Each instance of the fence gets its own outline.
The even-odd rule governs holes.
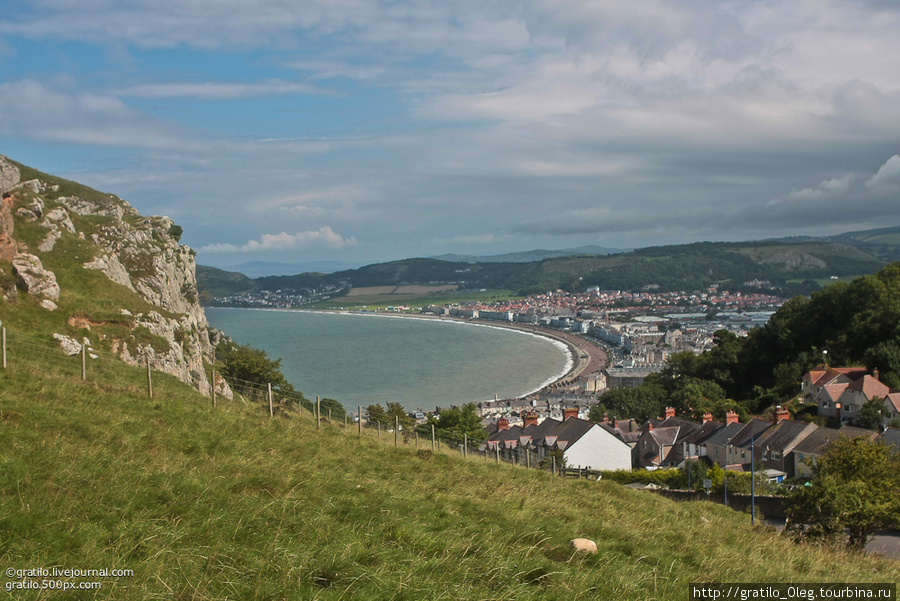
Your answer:
[[[396,417],[392,427],[384,427],[380,422],[363,426],[362,407],[357,407],[355,427],[350,426],[346,411],[340,411],[336,419],[330,409],[322,410],[320,397],[313,402],[297,391],[273,388],[271,384],[262,384],[223,376],[212,370],[209,374],[213,382],[227,381],[238,402],[257,405],[271,417],[312,416],[318,430],[325,424],[337,427],[350,434],[373,437],[395,446],[458,454],[465,458],[547,471],[564,478],[599,479],[600,472],[579,466],[566,466],[554,456],[539,457],[532,449],[522,448],[501,449],[498,445],[491,446],[463,435],[437,431],[430,423],[402,429]],[[86,343],[74,354],[66,354],[56,341],[10,333],[3,326],[0,330],[0,352],[3,370],[38,366],[41,371],[59,378],[79,379],[86,382],[103,382],[124,388],[134,387],[134,379],[125,379],[122,372],[130,368],[118,358],[93,352]],[[146,383],[143,393],[150,398],[164,398],[171,387],[183,388],[184,384],[172,376],[164,375],[151,369],[149,361],[143,358],[146,369]],[[212,405],[216,407],[220,401],[213,386]]]

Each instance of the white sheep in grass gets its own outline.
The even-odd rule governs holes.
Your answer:
[[[571,548],[578,552],[593,553],[597,553],[597,546],[595,542],[591,540],[583,538],[576,538],[571,540],[569,544]]]

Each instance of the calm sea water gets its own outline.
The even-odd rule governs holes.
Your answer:
[[[538,389],[567,371],[570,359],[563,345],[542,337],[501,328],[451,321],[374,315],[222,308],[205,308],[210,325],[223,331],[237,342],[265,350],[271,359],[282,359],[282,371],[289,381],[309,398],[317,396],[337,399],[350,409],[375,403],[400,402],[405,408],[429,410],[467,402],[520,396]]]

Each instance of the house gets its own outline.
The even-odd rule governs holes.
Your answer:
[[[866,403],[875,398],[883,399],[883,426],[887,426],[892,420],[900,416],[900,392],[893,391],[879,380],[877,368],[870,374],[862,367],[836,368],[820,366],[804,375],[802,382],[802,397],[804,402],[817,404],[819,415],[843,422],[855,422],[860,410]]]
[[[794,477],[794,458],[793,453],[796,446],[818,429],[818,425],[808,422],[800,422],[787,419],[781,419],[770,428],[761,433],[754,441],[753,450],[753,460],[762,462],[764,468],[776,470],[787,473],[788,477]]]
[[[840,428],[831,428],[819,427],[796,445],[793,450],[793,465],[792,476],[799,478],[809,478],[812,474],[812,469],[831,443],[843,436],[853,438],[864,436],[870,439],[877,437],[878,433],[871,430],[845,425]]]
[[[772,422],[765,420],[753,419],[746,424],[741,424],[738,420],[738,415],[733,411],[729,411],[726,415],[725,427],[720,429],[704,442],[705,454],[709,460],[724,468],[750,463],[750,441],[755,439],[767,429],[773,426]]]
[[[600,425],[577,417],[578,408],[567,408],[564,420],[545,419],[539,422],[537,415],[533,413],[523,414],[523,426],[506,427],[502,420],[498,420],[498,429],[490,435],[483,448],[500,449],[506,458],[521,460],[521,454],[527,451],[535,453],[535,461],[539,462],[555,451],[561,451],[566,465],[601,470],[631,469],[631,448],[618,437]]]
[[[651,467],[673,467],[679,465],[684,458],[683,447],[683,441],[688,435],[701,428],[701,424],[675,417],[675,410],[668,406],[665,419],[649,420],[645,423],[632,454],[634,468]]]

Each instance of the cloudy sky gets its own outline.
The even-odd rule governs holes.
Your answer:
[[[799,234],[826,234],[900,224],[900,3],[891,0],[587,0],[572,3],[556,0],[297,0],[0,0],[0,154],[123,197],[143,213],[167,215],[181,225],[201,264],[230,267],[248,261],[341,261],[359,264],[453,252],[480,255],[537,248],[568,248],[589,244],[620,248],[708,240],[736,240]]]

